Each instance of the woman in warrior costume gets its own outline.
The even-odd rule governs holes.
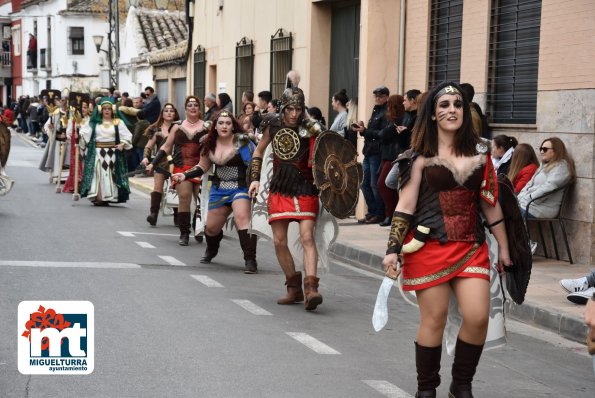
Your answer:
[[[305,310],[314,310],[322,301],[322,297],[318,292],[319,279],[316,275],[317,271],[318,254],[314,238],[314,229],[319,207],[318,190],[313,183],[311,149],[317,132],[306,127],[309,121],[305,119],[305,101],[303,92],[293,83],[295,71],[290,71],[288,75],[288,86],[282,96],[280,113],[267,115],[261,123],[260,127],[263,131],[263,135],[254,153],[251,168],[249,193],[252,198],[258,193],[263,154],[267,146],[272,143],[273,155],[273,171],[268,198],[268,221],[272,230],[276,255],[286,278],[287,295],[278,299],[277,303],[283,305],[292,304],[304,301]],[[288,247],[288,228],[291,221],[299,222],[300,236],[304,251],[304,267],[306,275],[304,279],[304,288],[302,291],[302,273],[296,270],[293,258]]]
[[[257,239],[256,235],[248,233],[251,215],[250,204],[246,182],[247,170],[251,160],[254,147],[247,134],[243,133],[239,124],[228,111],[221,111],[215,117],[209,133],[203,143],[200,162],[196,167],[184,173],[177,173],[172,177],[179,182],[196,177],[200,177],[215,164],[215,170],[209,197],[209,208],[206,227],[206,239],[207,247],[201,263],[209,263],[217,255],[223,234],[222,229],[229,215],[233,211],[234,219],[238,232],[241,247],[244,254],[245,266],[244,274],[257,274],[256,251]]]
[[[210,123],[201,121],[200,100],[196,97],[191,95],[186,98],[185,103],[186,119],[179,124],[174,125],[166,141],[146,169],[149,173],[167,155],[169,162],[174,162],[174,173],[183,173],[198,164],[200,160],[200,140],[208,131]],[[179,197],[178,217],[178,225],[180,232],[179,245],[188,247],[191,224],[191,217],[190,208],[193,194],[198,204],[201,184],[200,178],[191,178],[175,185]],[[169,156],[173,151],[175,156]]]
[[[80,152],[77,154],[78,149],[75,144],[79,137],[79,128],[89,122],[89,103],[83,101],[81,104],[81,114],[77,109],[68,121],[68,125],[66,130],[67,140],[70,144],[70,161],[69,174],[62,190],[62,192],[70,193],[74,192],[74,187],[76,156],[81,156]],[[83,161],[79,162],[78,161],[79,169],[78,173],[79,185],[83,177]]]
[[[86,152],[84,171],[81,189],[81,197],[87,197],[97,206],[106,206],[110,203],[122,203],[128,200],[130,192],[128,181],[126,174],[127,170],[123,150],[132,148],[131,140],[133,136],[123,121],[123,116],[118,112],[116,117],[113,100],[108,97],[102,97],[89,122],[81,127],[80,132],[81,140],[80,145]]]
[[[399,179],[400,197],[393,217],[387,252],[383,262],[384,268],[402,266],[404,290],[415,290],[420,311],[420,323],[415,344],[418,387],[417,397],[435,397],[440,380],[439,374],[443,335],[447,317],[449,296],[452,289],[458,301],[463,320],[456,344],[449,397],[464,398],[472,397],[471,385],[486,339],[489,314],[489,269],[490,265],[481,212],[485,217],[499,245],[497,268],[501,273],[504,266],[511,265],[502,211],[497,199],[497,182],[487,143],[476,136],[472,128],[469,105],[457,83],[445,82],[434,88],[427,97],[416,124],[411,149],[399,157],[400,174]],[[418,240],[426,240],[425,244],[415,252],[407,246],[414,236]],[[425,238],[421,238],[425,228],[430,228]]]
[[[143,158],[141,163],[145,168],[149,163],[149,159],[151,155],[152,151],[155,146],[160,149],[166,141],[170,131],[173,130],[174,122],[179,120],[179,115],[177,110],[174,105],[170,103],[166,103],[163,108],[158,119],[154,124],[149,126],[145,134],[148,135],[149,139],[144,149]],[[160,170],[156,170],[154,174],[154,189],[151,193],[150,206],[150,213],[146,219],[151,226],[155,226],[158,218],[158,215],[163,195],[163,189],[166,177]],[[168,170],[168,162],[164,158],[163,161],[157,165],[162,170]],[[177,226],[177,208],[174,208],[174,222]]]

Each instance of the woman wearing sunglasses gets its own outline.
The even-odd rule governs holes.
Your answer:
[[[147,167],[147,171],[151,171],[166,155],[169,162],[174,164],[174,173],[182,173],[194,167],[200,161],[201,139],[208,131],[210,123],[201,121],[200,99],[192,95],[186,98],[185,103],[186,118],[179,124],[174,125],[166,141],[156,155],[152,162]],[[188,247],[191,225],[191,218],[190,207],[193,195],[198,205],[200,201],[200,192],[201,182],[200,178],[190,178],[175,185],[179,200],[178,215],[178,225],[180,232],[179,245]]]
[[[518,195],[521,211],[525,216],[527,204],[532,200],[540,197],[565,185],[576,178],[575,163],[571,156],[568,152],[562,140],[556,137],[552,137],[544,140],[539,148],[541,159],[541,165],[527,184]],[[563,191],[561,190],[542,199],[538,199],[532,202],[527,217],[532,218],[550,218],[556,216],[560,207],[563,196]]]
[[[154,148],[161,149],[174,125],[174,122],[179,120],[179,115],[174,105],[170,103],[166,103],[163,108],[157,121],[148,127],[145,133],[149,138],[144,150],[143,158],[141,163],[145,168],[149,163],[149,159]],[[168,162],[164,158],[157,166],[154,175],[154,189],[151,193],[150,208],[150,213],[146,219],[151,226],[155,226],[157,221],[159,210],[163,195],[163,190],[166,177],[163,171],[168,171]],[[174,207],[174,222],[177,226],[177,215],[178,209]]]

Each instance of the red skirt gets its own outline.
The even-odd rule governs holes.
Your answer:
[[[185,166],[185,165],[181,167],[174,166],[174,173],[182,173],[194,167],[192,166]],[[196,184],[200,184],[201,183],[201,179],[197,177],[198,178],[193,178],[185,180],[183,181],[189,181]],[[176,183],[174,181],[172,184],[172,187],[175,187]]]
[[[442,244],[436,240],[430,240],[417,252],[404,254],[404,264],[402,269],[403,277],[403,290],[420,290],[447,282],[456,277],[469,277],[485,279],[489,281],[489,259],[487,243],[480,244],[473,242],[449,242]]]
[[[319,201],[317,195],[302,195],[298,197],[283,195],[279,193],[270,193],[267,200],[268,206],[268,222],[285,219],[294,220],[316,220],[319,208]]]

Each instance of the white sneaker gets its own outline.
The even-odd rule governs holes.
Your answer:
[[[592,298],[595,292],[595,287],[592,287],[585,290],[580,291],[568,294],[567,297],[568,300],[576,304],[584,305],[586,304],[588,300]]]
[[[586,291],[589,287],[586,276],[581,278],[573,279],[563,279],[559,281],[560,286],[568,292],[571,293]]]

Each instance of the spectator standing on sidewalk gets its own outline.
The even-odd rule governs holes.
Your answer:
[[[205,121],[209,121],[219,110],[218,105],[217,107],[216,96],[212,93],[208,93],[204,98],[204,104],[206,109],[205,114],[203,120]]]
[[[379,191],[383,200],[385,212],[384,214],[385,218],[380,224],[380,226],[390,226],[393,213],[397,203],[398,197],[398,192],[387,187],[385,181],[388,174],[392,167],[392,163],[397,157],[400,154],[410,147],[411,137],[409,130],[399,130],[398,126],[402,125],[403,118],[405,113],[403,104],[404,98],[400,95],[393,95],[388,98],[386,118],[388,122],[387,126],[379,132],[379,138],[381,142],[381,170],[377,182]]]
[[[347,123],[347,105],[349,98],[346,93],[346,89],[342,89],[333,95],[331,103],[332,108],[337,114],[334,119],[332,124],[329,129],[336,132],[345,138],[345,131],[348,126]]]
[[[381,166],[381,154],[379,133],[388,123],[385,116],[386,112],[386,106],[390,93],[388,87],[382,86],[373,90],[375,102],[367,128],[362,121],[358,122],[358,126],[352,126],[352,129],[364,137],[364,146],[363,151],[364,159],[362,164],[363,170],[363,176],[362,191],[369,211],[363,219],[358,220],[358,223],[364,224],[376,224],[384,221],[384,204],[378,188],[377,182]]]
[[[145,87],[145,93],[147,98],[141,110],[137,115],[141,119],[145,119],[151,124],[155,123],[159,117],[161,110],[161,106],[160,101],[156,94],[155,95],[155,90],[150,86]]]
[[[262,91],[258,93],[258,97],[257,108],[256,108],[252,118],[252,123],[255,129],[258,129],[262,120],[263,116],[267,113],[268,104],[272,99],[272,95],[270,91]]]

